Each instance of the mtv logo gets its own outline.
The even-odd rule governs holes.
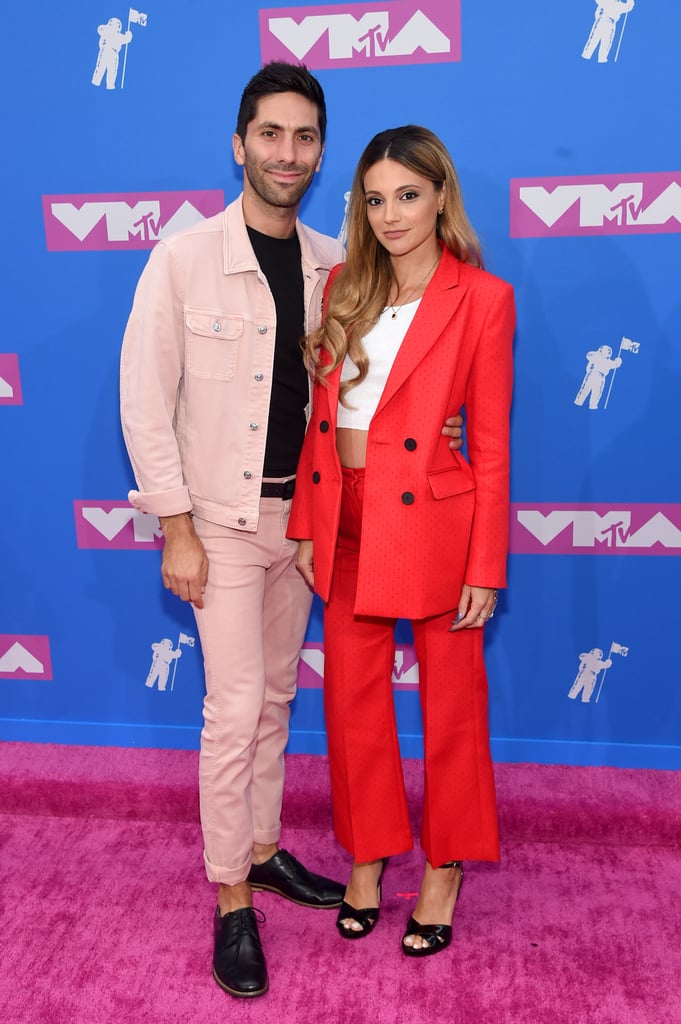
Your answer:
[[[224,207],[224,193],[218,190],[203,191],[83,195],[43,195],[43,211],[48,251],[62,251],[150,249],[157,241],[222,211]]]
[[[511,179],[511,237],[534,237],[658,233],[676,233],[681,231],[681,172],[656,172],[631,176],[603,175],[596,178],[588,177],[534,179]]]
[[[418,666],[414,645],[403,645],[396,648],[392,677],[393,687],[398,690],[409,690],[418,689],[419,681]]]
[[[117,501],[97,501],[75,500],[74,511],[78,547],[82,549],[135,549],[154,550],[162,547],[162,533],[158,517],[135,510],[127,502]]]
[[[461,25],[460,0],[450,0],[445,4],[437,0],[392,0],[387,4],[358,3],[267,9],[259,11],[262,63],[274,60],[303,63],[310,69],[365,67],[388,65],[407,65],[457,61],[461,59]]]
[[[541,504],[532,506],[513,504],[511,518],[510,551],[518,554],[681,555],[681,504],[652,505],[640,504],[626,506],[605,504],[589,505]]]
[[[0,635],[0,679],[35,680],[49,680],[53,679],[50,652],[49,637],[42,635]]]
[[[0,405],[19,405],[23,404],[18,355],[11,353],[0,353]]]

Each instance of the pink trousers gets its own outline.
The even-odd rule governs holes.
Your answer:
[[[325,672],[325,702],[335,835],[359,864],[411,849],[412,838],[397,735],[391,678],[394,659],[394,619],[359,617],[354,614],[363,502],[364,470],[344,469],[340,528],[335,557],[332,588],[324,619]],[[430,864],[436,867],[452,859],[497,860],[499,855],[495,787],[489,746],[487,684],[483,655],[483,630],[449,631],[456,611],[412,622],[419,672],[419,684],[423,723],[425,779],[421,843]]]
[[[196,518],[194,524],[210,562],[203,609],[194,609],[203,651],[206,683],[199,774],[201,819],[208,880],[232,885],[244,880],[249,872],[253,843],[269,844],[279,841],[284,772],[284,749],[288,739],[289,705],[295,694],[298,660],[310,610],[311,594],[295,567],[296,543],[285,537],[291,502],[276,498],[261,498],[259,528],[255,534],[227,528]]]

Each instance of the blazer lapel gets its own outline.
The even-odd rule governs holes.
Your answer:
[[[459,262],[447,249],[443,249],[442,257],[436,273],[428,286],[414,318],[400,347],[376,411],[380,412],[413,372],[439,337],[454,314],[467,289],[459,284]]]

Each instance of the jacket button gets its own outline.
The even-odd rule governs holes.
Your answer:
[[[262,335],[266,334],[268,329],[267,330],[267,326],[261,324],[258,328],[258,333]]]
[[[319,472],[318,471],[314,471],[312,476],[313,484],[314,482],[316,484],[320,482],[321,476]]]
[[[405,439],[404,444],[405,449],[409,451],[414,451],[417,447],[417,443],[414,438],[408,437],[410,438]]]
[[[320,423],[319,428],[322,433],[324,433],[328,432],[329,428],[329,422],[323,419]]]
[[[215,321],[212,326],[213,327],[213,331],[217,333],[220,333],[222,329],[222,325],[219,321]]]
[[[410,505],[414,503],[415,498],[412,492],[407,491],[402,494],[401,497],[402,502],[406,505]]]
[[[241,526],[245,526],[247,522],[246,518],[240,517],[238,520],[238,524]]]
[[[256,423],[253,423],[253,422],[249,424],[249,429],[252,431],[256,431],[259,429],[259,425]]]
[[[261,372],[257,372],[255,375],[255,380],[259,382],[263,380],[265,375]]]
[[[252,473],[249,471],[244,471],[243,475],[245,479],[251,479],[252,477]]]

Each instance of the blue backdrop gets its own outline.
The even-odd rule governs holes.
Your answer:
[[[679,463],[681,201],[680,6],[664,0],[574,0],[569,4],[392,0],[385,3],[273,6],[145,0],[141,11],[114,0],[34,1],[28,13],[17,3],[3,11],[6,45],[0,74],[6,110],[2,169],[5,327],[0,345],[0,430],[4,483],[0,623],[0,738],[21,740],[182,747],[198,746],[202,692],[201,656],[191,611],[160,587],[157,521],[133,513],[125,499],[132,480],[118,425],[118,357],[136,281],[155,239],[221,207],[240,191],[240,170],[232,163],[231,138],[241,89],[264,59],[302,60],[318,74],[328,98],[329,130],[323,168],[303,205],[302,219],[323,232],[339,234],[354,165],[367,140],[378,130],[409,122],[423,123],[442,136],[458,165],[468,212],[482,239],[488,268],[515,284],[517,305],[510,582],[487,636],[493,752],[498,760],[681,767],[681,686],[675,641],[681,584],[681,477]],[[321,617],[314,607],[293,715],[290,751],[323,752]],[[407,625],[399,629],[394,681],[403,750],[410,756],[421,753],[416,670]]]

